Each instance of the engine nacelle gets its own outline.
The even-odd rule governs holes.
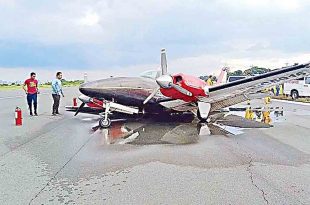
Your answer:
[[[162,94],[173,99],[179,99],[183,100],[187,102],[196,102],[198,101],[198,97],[204,97],[208,96],[209,89],[208,88],[206,83],[202,80],[196,77],[188,75],[180,74],[176,74],[178,75],[168,76],[172,78],[168,78],[163,79],[166,84],[162,84],[167,87],[163,87],[160,83],[161,88],[160,90]],[[171,79],[172,83],[178,85],[193,94],[190,96],[184,94],[175,89],[170,86],[166,86],[168,85],[167,82]]]

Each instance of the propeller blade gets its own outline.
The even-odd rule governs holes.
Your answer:
[[[151,94],[147,97],[143,103],[144,104],[148,103],[149,101],[150,100],[155,96],[158,91],[159,91],[160,87],[157,87],[157,88],[153,90]]]
[[[74,116],[76,116],[85,105],[84,101],[77,110]]]
[[[183,94],[188,96],[192,96],[192,93],[189,91],[185,89],[180,86],[175,84],[171,84],[171,88],[172,87],[177,90]]]
[[[167,50],[163,49],[161,51],[161,72],[162,70],[161,74],[163,75],[166,75],[167,73],[167,62],[166,51]]]

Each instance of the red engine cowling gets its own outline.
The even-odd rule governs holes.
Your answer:
[[[179,99],[183,100],[187,102],[197,102],[197,97],[202,96],[207,96],[204,89],[207,85],[204,81],[196,77],[188,75],[180,74],[179,74],[171,76],[173,77],[173,83],[178,85],[192,93],[192,97],[184,94],[173,88],[161,88],[160,90],[162,94],[173,99]]]

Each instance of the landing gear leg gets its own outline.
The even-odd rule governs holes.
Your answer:
[[[108,103],[105,103],[105,112],[103,118],[102,117],[99,121],[99,126],[102,128],[107,128],[111,126],[111,121],[108,116],[109,114],[110,107],[110,103],[106,102]]]

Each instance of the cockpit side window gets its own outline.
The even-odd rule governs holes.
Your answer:
[[[175,83],[180,83],[182,80],[182,76],[176,76],[175,79]]]

